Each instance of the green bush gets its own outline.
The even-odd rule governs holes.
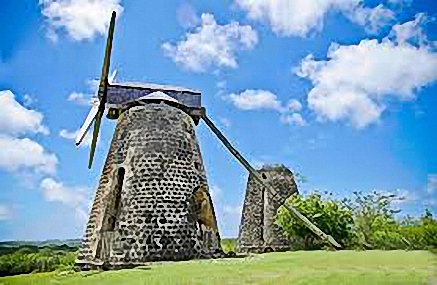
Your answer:
[[[332,236],[338,242],[346,246],[351,239],[353,224],[353,220],[352,211],[339,201],[331,199],[323,200],[320,194],[314,193],[305,198],[300,195],[294,195],[287,199],[286,203],[291,205],[327,234]],[[294,217],[287,209],[281,206],[278,210],[276,223],[284,229],[286,235],[294,240],[297,247],[296,249],[322,249],[326,244],[322,241],[299,220]]]
[[[354,233],[353,238],[350,242],[351,248],[366,249],[381,249],[385,250],[394,249],[401,249],[407,246],[400,232],[400,224],[395,219],[394,215],[400,211],[392,208],[392,201],[403,199],[394,195],[384,195],[375,191],[372,193],[364,195],[362,192],[353,192],[354,196],[353,199],[344,199],[343,203],[349,207],[353,211],[354,221]]]
[[[437,220],[433,219],[433,217],[430,211],[426,210],[425,214],[421,216],[421,218],[416,220],[410,217],[406,217],[401,223],[400,228],[400,232],[405,239],[408,244],[408,248],[413,249],[437,249]]]
[[[225,238],[221,239],[221,244],[223,251],[227,253],[230,252],[235,252],[236,248],[236,239],[232,238]]]
[[[323,231],[332,236],[347,249],[379,249],[383,250],[402,249],[437,249],[437,222],[428,209],[423,216],[418,219],[408,217],[401,221],[395,220],[395,214],[401,212],[392,208],[392,202],[403,198],[392,195],[385,195],[375,192],[365,195],[360,192],[354,192],[354,199],[346,199],[339,201],[328,198],[322,199],[321,194],[315,193],[304,198],[299,195],[290,197],[286,202],[293,206]],[[317,237],[287,210],[281,207],[278,211],[277,222],[283,229],[286,235],[294,241],[294,249],[319,249],[323,248],[324,243]]]
[[[7,254],[0,256],[0,276],[23,274],[34,272],[46,272],[53,271],[61,267],[74,267],[76,254],[71,252],[56,252],[48,250],[44,250],[37,253],[24,253],[18,252],[10,254]]]

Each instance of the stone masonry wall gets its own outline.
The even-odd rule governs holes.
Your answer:
[[[276,165],[272,166],[265,166],[259,170],[261,176],[269,182],[273,186],[276,191],[275,193],[268,191],[261,187],[252,175],[249,176],[239,231],[239,235],[237,241],[237,252],[243,253],[252,252],[262,252],[269,248],[276,251],[285,250],[290,248],[290,241],[283,235],[279,226],[275,224],[276,214],[277,210],[285,201],[290,196],[298,191],[292,172],[283,165]]]
[[[215,214],[209,193],[205,172],[191,117],[179,109],[162,103],[133,107],[123,114],[116,128],[97,191],[84,238],[78,255],[77,264],[84,267],[94,264],[108,263],[114,265],[132,264],[156,260],[177,260],[208,257],[221,253],[220,241]]]

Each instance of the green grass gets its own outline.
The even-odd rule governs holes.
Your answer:
[[[272,253],[260,255],[253,255],[243,258],[212,260],[202,260],[183,262],[172,262],[150,263],[137,269],[100,272],[80,272],[65,276],[58,272],[22,275],[0,278],[0,285],[13,284],[71,284],[92,285],[109,284],[107,285],[142,284],[253,284],[352,284],[356,285],[365,284],[437,284],[436,270],[437,266],[437,255],[424,251],[373,251],[359,252],[351,251],[329,252],[320,251],[306,252],[299,252]]]

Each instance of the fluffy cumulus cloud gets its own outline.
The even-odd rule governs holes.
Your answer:
[[[228,98],[238,108],[244,110],[267,109],[271,109],[278,110],[282,108],[281,104],[278,100],[276,95],[268,91],[262,90],[246,90],[239,94],[230,94]]]
[[[45,200],[49,202],[59,202],[64,204],[68,207],[74,210],[76,215],[76,220],[81,229],[85,225],[91,205],[91,202],[86,194],[89,192],[87,188],[83,187],[72,187],[66,186],[61,182],[56,181],[51,178],[45,178],[40,185],[40,190],[42,193]]]
[[[13,172],[21,170],[35,170],[42,173],[53,174],[56,170],[58,162],[56,155],[48,152],[38,143],[28,138],[15,138],[7,136],[0,136],[0,168],[9,171]]]
[[[305,120],[303,118],[301,114],[297,113],[293,113],[291,114],[282,115],[280,118],[280,119],[281,122],[286,124],[300,126],[304,126],[307,124]]]
[[[428,45],[429,43],[427,36],[424,31],[424,27],[427,23],[431,21],[425,14],[421,13],[415,15],[415,20],[411,21],[401,24],[397,24],[392,27],[392,30],[389,36],[393,41],[395,41],[399,44],[403,44],[408,43],[413,45],[420,46]]]
[[[249,89],[237,94],[233,93],[225,97],[225,99],[233,103],[234,106],[241,110],[259,110],[263,109],[268,110],[273,110],[279,112],[281,115],[279,120],[283,123],[293,125],[304,126],[306,123],[299,112],[301,111],[302,107],[301,103],[295,99],[291,99],[288,103],[284,104],[280,101],[278,99],[276,95],[269,91],[256,89],[258,90]]]
[[[366,32],[372,34],[376,34],[380,31],[382,27],[386,26],[395,20],[395,13],[391,10],[386,8],[381,4],[373,8],[369,8],[361,6],[357,7],[352,11],[347,12],[346,15],[351,21],[361,25],[365,27]]]
[[[72,205],[76,205],[85,201],[85,197],[86,189],[78,187],[74,188],[75,187],[67,187],[62,183],[56,181],[51,178],[46,178],[40,183],[40,188],[46,200],[54,202],[55,201],[64,203]]]
[[[260,0],[256,1],[250,0],[236,0],[237,6],[246,11],[250,19],[257,20],[268,23],[276,34],[283,36],[305,36],[314,31],[320,31],[323,26],[323,22],[324,18],[329,11],[339,12],[342,13],[354,22],[365,26],[367,30],[374,32],[392,20],[394,16],[393,12],[380,5],[374,8],[365,8],[362,0]]]
[[[79,41],[92,38],[96,36],[105,34],[108,28],[112,11],[116,11],[118,15],[123,11],[123,7],[120,4],[120,0],[40,0],[40,4],[42,8],[42,13],[47,19],[49,26],[49,36],[53,39],[57,39],[56,32],[62,29],[64,29],[72,39]]]
[[[392,32],[396,35],[401,33],[403,37],[385,38],[381,41],[365,39],[356,45],[344,46],[332,44],[327,55],[327,60],[315,60],[312,55],[307,56],[302,62],[297,74],[310,80],[314,86],[308,95],[308,106],[318,115],[319,119],[335,121],[342,120],[350,121],[353,125],[359,128],[377,122],[385,109],[384,101],[388,98],[404,101],[415,99],[419,90],[437,79],[437,54],[427,44],[413,45],[407,41],[413,37],[419,37],[417,32],[402,32],[404,25],[408,26],[412,23],[407,22]]]
[[[47,151],[38,143],[28,138],[23,137],[24,135],[40,133],[47,135],[49,132],[48,128],[42,124],[43,119],[43,115],[36,111],[25,108],[16,100],[14,94],[10,91],[0,91],[0,169],[12,172],[26,170],[35,171],[41,173],[51,174],[55,172],[58,161],[57,157]]]
[[[36,133],[49,134],[48,128],[42,124],[43,119],[43,115],[36,111],[25,108],[20,103],[16,101],[14,94],[8,90],[0,91],[0,133],[14,135],[19,135],[27,132]]]
[[[243,26],[236,22],[232,22],[226,25],[220,25],[216,23],[213,15],[209,14],[202,14],[201,19],[201,25],[195,28],[193,32],[188,32],[185,39],[175,44],[167,42],[161,46],[166,56],[172,58],[174,62],[188,70],[196,72],[204,72],[212,67],[219,67],[236,68],[238,65],[236,57],[237,50],[250,50],[258,43],[258,37],[256,32],[249,26]]]

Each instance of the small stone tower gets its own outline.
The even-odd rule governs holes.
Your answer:
[[[298,192],[297,186],[295,182],[293,174],[289,169],[282,165],[267,165],[258,170],[264,179],[265,179],[278,191],[275,197],[269,192],[259,185],[252,175],[249,176],[239,231],[239,235],[237,241],[237,252],[242,253],[254,252],[257,253],[268,251],[278,251],[290,249],[290,241],[283,235],[279,226],[275,224],[275,218],[277,210],[285,201],[291,195]]]
[[[195,134],[193,117],[171,102],[155,100],[148,102],[144,101],[125,110],[119,119],[104,166],[87,227],[77,259],[77,264],[84,269],[102,266],[113,267],[135,265],[148,261],[165,260],[183,260],[196,258],[213,257],[222,253],[216,219],[208,188],[205,172],[198,143]]]

